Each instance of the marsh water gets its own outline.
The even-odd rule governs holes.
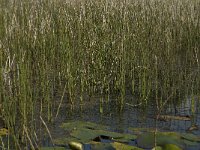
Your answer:
[[[171,131],[183,133],[194,133],[189,136],[197,135],[195,140],[188,140],[186,144],[200,144],[200,134],[198,126],[200,126],[200,114],[199,110],[200,100],[200,50],[200,23],[199,0],[190,1],[186,0],[181,1],[173,0],[166,1],[154,0],[114,0],[108,1],[85,0],[76,3],[66,2],[62,0],[42,1],[29,0],[13,1],[2,0],[0,7],[0,106],[0,149],[38,149],[42,146],[51,147],[54,139],[70,136],[73,131],[69,133],[60,127],[64,123],[72,121],[87,121],[108,126],[112,132],[129,133],[129,127],[152,129],[163,131]],[[200,145],[196,147],[188,147],[188,149],[200,149]],[[95,138],[90,136],[89,142]],[[109,98],[102,96],[108,94]],[[174,142],[161,145],[165,146]],[[6,137],[5,142],[1,139]],[[184,140],[183,136],[178,137]],[[151,148],[156,146],[151,144]]]
[[[178,104],[170,103],[166,104],[162,109],[161,114],[165,115],[174,116],[192,116],[190,120],[183,120],[179,119],[177,120],[173,119],[167,120],[156,120],[155,117],[157,113],[157,109],[156,104],[152,102],[152,104],[145,107],[139,104],[135,104],[132,102],[137,102],[136,98],[128,94],[125,98],[125,104],[122,110],[117,107],[115,98],[110,98],[109,101],[104,100],[100,110],[99,97],[95,97],[91,98],[89,102],[85,102],[81,105],[77,105],[71,110],[70,104],[65,104],[63,103],[60,109],[60,112],[57,118],[52,121],[54,122],[47,125],[50,131],[51,135],[53,139],[65,137],[67,136],[66,132],[60,127],[63,122],[73,121],[87,121],[105,125],[109,125],[111,131],[123,133],[127,133],[129,127],[154,129],[156,128],[161,131],[171,131],[183,133],[188,132],[192,133],[196,135],[200,135],[200,130],[196,129],[197,130],[187,131],[193,125],[200,126],[200,109],[199,111],[200,104],[200,100],[198,96],[193,99],[190,97],[186,97],[182,102]],[[49,147],[53,145],[50,139],[48,134],[44,134],[42,130],[46,129],[37,129],[40,130],[41,136],[41,145]],[[200,145],[193,147],[188,147],[187,150],[193,150],[200,149]],[[195,106],[194,110],[191,109],[193,104]]]

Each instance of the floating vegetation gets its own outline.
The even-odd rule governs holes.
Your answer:
[[[44,118],[43,125],[47,127],[45,122],[53,122],[59,115],[62,107],[71,105],[70,111],[74,111],[74,106],[81,105],[85,102],[91,101],[94,96],[99,97],[99,113],[104,114],[104,104],[110,102],[110,97],[114,97],[115,101],[115,106],[119,111],[123,111],[125,104],[144,108],[152,104],[156,104],[157,111],[161,112],[168,103],[175,105],[186,103],[188,97],[191,97],[191,113],[194,117],[196,111],[195,106],[199,100],[200,82],[200,10],[200,0],[184,0],[180,1],[174,0],[167,0],[163,1],[157,0],[87,0],[73,1],[69,0],[65,1],[61,0],[22,0],[18,1],[6,0],[0,0],[0,96],[0,115],[14,140],[15,149],[24,149],[30,145],[35,146],[38,141],[36,131],[39,125],[38,120],[41,116]],[[127,94],[138,98],[139,102],[134,99],[132,103],[126,103],[126,97]],[[8,150],[10,144],[8,140],[6,144]]]
[[[71,130],[82,129],[91,129],[96,130],[94,129],[98,130],[105,129],[109,127],[101,125],[100,124],[96,124],[91,122],[77,121],[70,121],[72,122],[62,123],[61,128],[62,128],[69,131]]]
[[[158,146],[157,146],[152,149],[153,150],[183,150],[177,146],[173,144],[167,144],[162,147]]]
[[[41,147],[43,148],[39,148],[39,150],[67,150],[65,147]],[[67,149],[69,150],[71,149]]]
[[[78,140],[83,142],[96,141],[99,139],[98,141],[102,141],[100,139],[106,139],[111,141],[124,142],[128,142],[136,139],[136,136],[131,134],[123,134],[109,131],[107,126],[102,126],[98,124],[86,122],[75,121],[73,122],[63,123],[63,125],[61,127],[68,130],[70,132],[70,136],[77,139]],[[72,126],[73,128],[76,123],[77,127],[72,130],[71,129]],[[88,124],[90,124],[90,128],[88,128]]]
[[[95,149],[94,150],[102,148],[106,150],[107,149],[113,149],[120,150],[120,148],[124,147],[124,149],[134,149],[138,150],[143,149],[155,149],[155,146],[160,148],[166,150],[171,147],[171,150],[179,150],[184,149],[187,147],[194,146],[198,146],[200,143],[200,137],[196,135],[189,133],[168,132],[154,131],[149,131],[148,129],[144,129],[130,128],[129,134],[113,132],[109,131],[108,127],[104,129],[106,130],[99,129],[95,129],[95,126],[101,126],[96,124],[92,123],[94,128],[92,128],[88,129],[86,126],[91,123],[87,122],[82,122],[82,125],[78,125],[80,122],[78,121],[76,122],[71,122],[72,127],[76,124],[81,128],[77,128],[73,130],[70,130],[70,122],[66,124],[69,128],[69,136],[67,133],[65,138],[55,139],[54,143],[59,146],[64,145],[69,145],[72,149],[76,149],[76,148],[73,147],[78,147],[77,149],[85,149],[84,148],[84,146],[90,147],[91,150]],[[129,145],[130,142],[135,143],[133,147],[133,145]],[[134,131],[135,132],[131,134],[130,133],[132,132],[130,131]],[[62,125],[65,129],[66,131],[66,128]],[[137,134],[135,131],[138,131]]]

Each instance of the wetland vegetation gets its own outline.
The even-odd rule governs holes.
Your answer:
[[[0,0],[0,144],[0,149],[37,149],[41,147],[38,130],[40,127],[50,138],[52,143],[54,143],[53,131],[49,127],[51,123],[55,123],[61,114],[70,115],[74,112],[78,113],[77,107],[87,110],[93,107],[97,108],[100,115],[105,113],[106,107],[112,104],[112,108],[108,115],[119,115],[112,110],[116,108],[116,112],[123,113],[126,106],[134,110],[139,108],[146,113],[148,107],[154,105],[155,132],[157,129],[157,120],[177,120],[192,121],[190,130],[198,130],[197,113],[199,109],[200,92],[200,0],[194,0],[123,0],[43,0]],[[161,113],[173,107],[175,113],[180,105],[188,106],[189,115],[179,116]],[[169,142],[167,146],[180,146],[177,148],[184,148],[182,143],[177,144]],[[191,135],[189,141],[199,142],[199,137]],[[115,141],[111,146],[115,148],[124,142]],[[182,135],[173,135],[175,139],[180,138],[189,139]],[[147,148],[154,146],[151,139]],[[152,133],[147,133],[147,137],[153,137]],[[144,148],[140,145],[143,140],[139,140],[139,147]],[[141,135],[140,139],[147,138]],[[66,108],[64,114],[62,108]],[[165,132],[165,138],[169,135]]]

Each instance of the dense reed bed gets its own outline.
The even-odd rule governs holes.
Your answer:
[[[200,1],[196,0],[189,1],[187,0],[167,0],[163,1],[159,0],[84,0],[76,1],[54,0],[50,1],[46,0],[0,0],[0,104],[1,110],[0,114],[14,139],[17,149],[21,146],[21,141],[33,146],[35,137],[36,115],[39,110],[39,114],[45,116],[50,120],[59,114],[59,109],[63,102],[69,103],[73,106],[83,103],[93,96],[98,94],[101,102],[108,101],[110,96],[117,96],[116,104],[122,109],[126,100],[124,97],[128,93],[139,98],[143,105],[154,103],[160,106],[167,100],[180,101],[183,97],[199,95],[200,83]],[[23,137],[19,141],[19,136]]]

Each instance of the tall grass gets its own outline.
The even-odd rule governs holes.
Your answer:
[[[101,103],[105,101],[109,101],[109,96],[117,96],[117,103],[121,110],[126,100],[125,97],[128,91],[139,98],[144,105],[155,103],[162,105],[169,96],[173,95],[171,99],[176,102],[182,96],[195,95],[199,95],[200,85],[200,4],[198,0],[187,1],[169,0],[164,1],[158,0],[97,0],[66,1],[62,0],[22,0],[18,1],[6,0],[0,0],[0,94],[1,92],[0,102],[2,109],[1,114],[10,132],[14,136],[16,147],[20,148],[20,143],[19,136],[22,136],[23,142],[34,140],[30,135],[34,135],[38,110],[40,116],[46,115],[49,121],[59,114],[59,107],[56,103],[65,101],[72,105],[78,105],[88,100],[85,96],[91,97],[99,94]],[[56,108],[57,114],[53,113]]]

